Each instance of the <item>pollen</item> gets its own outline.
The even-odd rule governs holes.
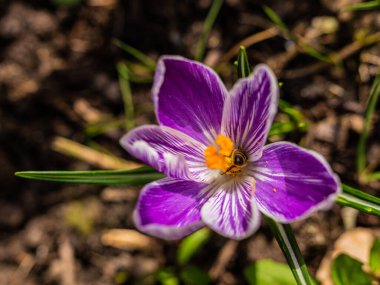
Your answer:
[[[222,170],[220,171],[225,172],[232,164],[231,155],[234,149],[234,145],[232,141],[227,137],[219,134],[215,140],[215,144],[207,147],[204,152],[206,164],[208,168]]]
[[[216,139],[215,141],[216,143],[219,147],[219,153],[222,155],[227,156],[231,155],[232,152],[234,148],[234,145],[232,141],[227,137],[220,134],[219,134]]]

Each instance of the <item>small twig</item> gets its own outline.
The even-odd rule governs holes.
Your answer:
[[[20,284],[18,280],[25,280],[28,276],[32,270],[36,263],[36,262],[32,255],[25,253],[24,253],[20,263],[18,267],[13,274],[10,284],[12,285],[16,285]]]
[[[221,275],[225,270],[229,262],[236,253],[236,250],[238,245],[238,241],[233,240],[229,240],[223,247],[220,252],[215,262],[209,271],[209,275],[211,279],[215,281],[215,280],[219,279]]]
[[[223,57],[222,56],[221,62],[227,62],[236,56],[239,52],[241,46],[243,46],[247,48],[255,44],[266,40],[274,37],[280,34],[279,30],[275,27],[271,27],[271,28],[265,30],[254,34],[244,39],[235,45],[229,50],[227,51]]]
[[[69,237],[64,236],[61,238],[61,242],[59,246],[59,253],[61,265],[61,284],[64,285],[73,285],[77,284],[75,280],[75,262],[74,251],[72,246],[68,238]]]
[[[359,41],[355,41],[344,47],[338,52],[329,56],[333,61],[333,62],[338,63],[342,61],[356,53],[363,48],[378,42],[380,42],[380,32],[378,32],[366,37],[365,42]],[[313,64],[312,64],[303,68],[296,69],[285,71],[283,77],[286,79],[295,79],[304,77],[313,74],[331,66],[331,64],[327,62],[318,62]]]
[[[149,237],[134,230],[126,229],[112,229],[104,231],[101,237],[101,241],[104,246],[109,246],[115,248],[126,250],[136,250],[151,251],[155,244],[154,239]]]
[[[87,163],[104,169],[120,169],[129,170],[137,168],[143,165],[130,161],[126,161],[117,157],[114,157],[73,141],[62,137],[56,137],[52,143],[52,149],[62,154],[70,156]]]

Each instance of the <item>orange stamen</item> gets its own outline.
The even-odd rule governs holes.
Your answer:
[[[218,169],[224,172],[231,166],[232,162],[230,157],[234,148],[234,146],[232,142],[229,138],[219,134],[215,141],[216,145],[212,145],[207,147],[204,152],[207,167],[211,169]]]
[[[219,144],[219,153],[226,156],[230,156],[234,148],[234,145],[231,140],[227,137],[220,134],[219,134],[216,139],[215,141],[218,146]]]

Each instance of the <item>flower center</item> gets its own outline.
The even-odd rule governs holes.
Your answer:
[[[248,157],[244,151],[239,148],[234,148],[233,142],[227,137],[219,134],[215,140],[215,144],[207,147],[204,152],[207,167],[211,169],[216,169],[221,170],[222,174],[235,175],[241,172],[243,168],[247,165],[248,161]]]

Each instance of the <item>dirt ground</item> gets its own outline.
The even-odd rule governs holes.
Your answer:
[[[152,277],[159,268],[176,268],[175,255],[179,243],[147,238],[145,246],[133,244],[123,250],[105,240],[105,231],[111,229],[134,229],[131,216],[139,187],[104,187],[23,180],[14,176],[14,172],[22,170],[83,170],[100,168],[53,150],[52,143],[56,137],[64,137],[126,159],[132,159],[117,143],[124,131],[121,127],[96,135],[89,135],[88,126],[104,117],[118,119],[124,114],[116,66],[122,59],[135,64],[135,59],[111,43],[115,37],[156,59],[163,54],[178,54],[192,59],[211,0],[186,1],[106,0],[67,1],[76,4],[67,8],[57,1],[0,1],[0,213],[0,284],[64,284],[160,284]],[[324,155],[343,182],[376,195],[380,189],[380,183],[359,184],[355,166],[358,137],[363,128],[363,116],[371,84],[380,64],[380,14],[376,11],[346,12],[340,8],[358,1],[349,0],[329,1],[258,1],[226,0],[211,32],[206,51],[205,62],[217,68],[228,87],[237,79],[231,67],[236,54],[231,48],[253,35],[262,32],[265,39],[248,47],[247,52],[252,65],[264,62],[272,67],[283,84],[281,96],[304,114],[309,126],[307,132],[295,132],[271,139],[293,141]],[[234,244],[215,234],[191,261],[204,270],[213,272],[213,284],[246,284],[241,268],[262,257],[285,261],[268,227],[264,225],[253,237]],[[316,213],[306,220],[293,224],[300,246],[312,274],[316,272],[325,253],[344,230],[340,206],[336,206],[331,211]],[[132,90],[137,124],[154,123],[154,116],[150,99],[150,84],[132,83]],[[368,160],[374,170],[378,170],[380,158],[380,123],[377,111],[368,144]],[[263,2],[278,13],[297,40],[278,31],[263,11]],[[324,54],[333,55],[336,64],[325,63],[306,53],[302,48],[303,42]],[[360,214],[356,225],[373,228],[380,227],[379,219]],[[221,271],[215,275],[217,258],[223,249],[228,254]],[[372,37],[373,41],[366,43],[360,39]]]

